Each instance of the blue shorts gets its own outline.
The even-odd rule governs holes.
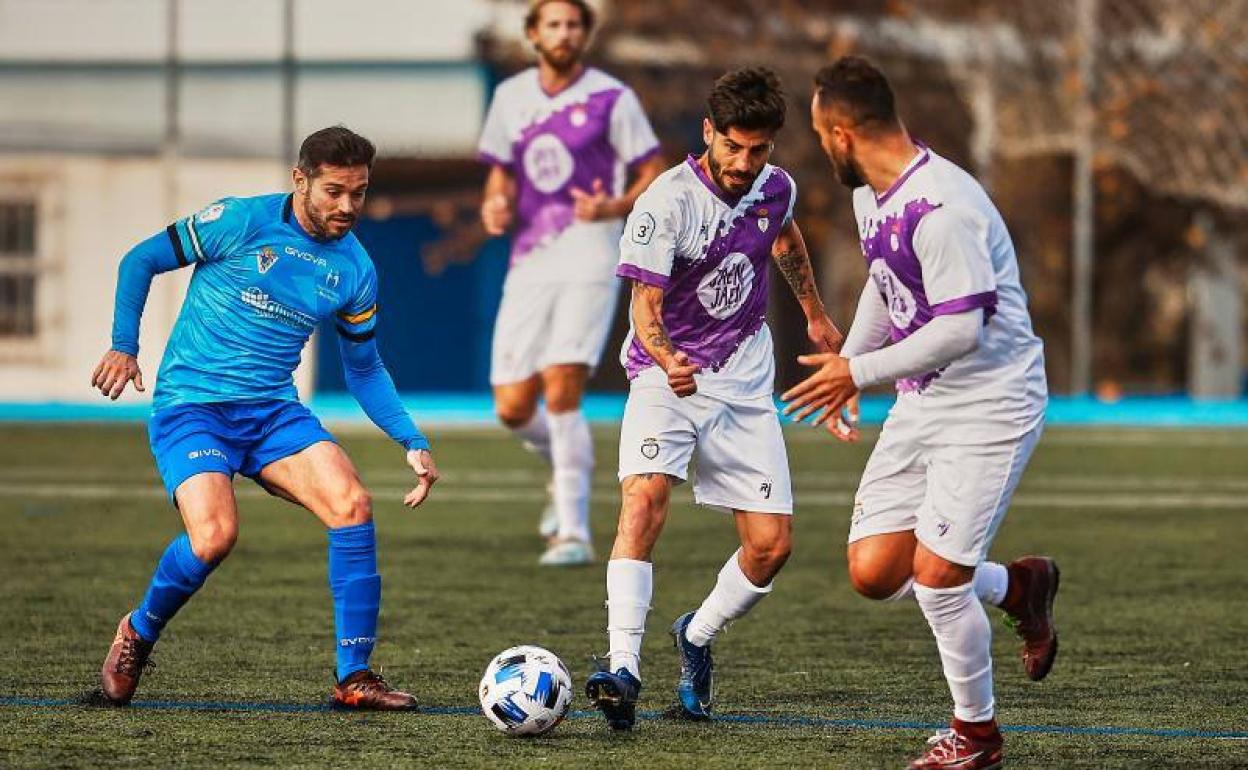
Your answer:
[[[217,472],[233,477],[237,472],[254,479],[266,465],[296,453],[319,441],[334,441],[332,436],[306,406],[297,401],[263,401],[203,404],[191,403],[174,405],[154,412],[149,422],[149,440],[159,473],[170,499],[185,480],[200,473]]]

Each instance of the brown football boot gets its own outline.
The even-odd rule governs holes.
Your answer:
[[[334,686],[332,701],[335,708],[396,711],[417,709],[417,699],[410,694],[396,690],[389,686],[381,676],[368,669],[353,673]]]
[[[130,615],[128,612],[120,621],[113,641],[101,671],[101,685],[104,696],[115,705],[125,705],[130,702],[136,690],[141,676],[154,646],[154,642],[148,642],[139,635],[130,624]]]
[[[1010,616],[1018,636],[1023,640],[1022,659],[1027,676],[1035,682],[1045,678],[1051,669],[1058,652],[1058,635],[1053,619],[1053,604],[1059,585],[1060,573],[1054,559],[1028,555],[1007,564],[1010,586],[1002,609]]]

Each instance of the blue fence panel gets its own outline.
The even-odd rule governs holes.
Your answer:
[[[379,278],[379,318],[377,337],[382,355],[400,392],[455,391],[480,391],[488,389],[489,347],[507,261],[507,243],[501,239],[488,240],[471,263],[449,266],[437,276],[427,273],[422,256],[424,248],[442,235],[436,225],[427,217],[406,216],[380,220],[361,220],[355,231],[375,262]],[[316,378],[318,394],[345,391],[336,331],[326,323],[319,336]]]

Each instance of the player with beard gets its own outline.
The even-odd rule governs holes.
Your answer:
[[[149,428],[152,452],[167,491],[187,530],[166,547],[139,607],[122,617],[102,670],[102,693],[116,705],[129,704],[160,632],[233,549],[240,520],[232,480],[236,472],[252,478],[269,492],[306,508],[328,528],[328,573],[334,608],[336,671],[332,700],[338,708],[404,710],[416,708],[413,696],[393,689],[367,665],[376,639],[381,590],[371,500],[348,456],[298,398],[292,376],[307,340],[322,320],[335,319],[347,386],[371,420],[403,447],[418,484],[403,500],[411,508],[422,504],[438,476],[428,443],[405,411],[377,349],[377,276],[371,260],[351,230],[362,210],[375,151],[370,141],[340,126],[317,131],[304,140],[293,176],[294,193],[222,199],[135,246],[120,263],[111,346],[94,372],[92,385],[115,400],[132,381],[136,390],[145,390],[137,359],[140,320],[152,279],[157,274],[194,264],[194,273],[158,373]]]
[[[552,566],[586,564],[594,559],[589,526],[589,492],[594,463],[591,434],[580,407],[587,380],[598,362],[612,323],[619,286],[614,273],[622,221],[638,196],[662,170],[658,142],[634,93],[619,81],[581,61],[594,25],[594,11],[582,0],[534,0],[525,21],[526,35],[538,54],[537,64],[498,85],[478,144],[482,160],[490,164],[480,215],[485,229],[492,236],[512,231],[510,266],[494,330],[490,378],[498,417],[524,444],[552,466],[551,499],[539,528],[550,542],[539,563]]]
[[[995,720],[989,623],[981,601],[1003,608],[1023,640],[1022,658],[1027,677],[1038,681],[1050,673],[1058,648],[1051,610],[1060,577],[1054,561],[1043,557],[1023,557],[1003,566],[985,558],[1042,430],[1047,397],[1042,344],[1032,331],[1014,249],[1004,221],[983,189],[969,174],[911,137],[896,114],[893,93],[884,75],[863,58],[846,57],[817,73],[811,111],[815,130],[839,180],[853,190],[854,211],[869,275],[843,350],[799,358],[818,371],[784,394],[788,411],[801,419],[822,409],[815,423],[835,422],[842,404],[864,387],[895,380],[898,395],[867,464],[855,498],[849,534],[848,565],[854,589],[872,599],[891,601],[915,598],[933,632],[954,703],[952,726],[929,741],[929,749],[909,766],[914,770],[986,770],[1003,765],[1003,741]]]
[[[662,174],[636,202],[621,239],[619,275],[632,281],[631,332],[620,355],[632,383],[619,436],[619,473],[623,499],[607,577],[609,664],[587,681],[587,694],[615,730],[631,729],[641,682],[639,655],[653,592],[652,551],[667,518],[672,487],[688,478],[690,460],[697,454],[695,501],[732,514],[741,545],[726,561],[701,607],[677,617],[671,629],[682,666],[676,692],[681,713],[692,719],[709,719],[713,696],[711,643],[727,624],[739,618],[772,591],[773,580],[789,556],[793,503],[785,444],[773,402],[774,354],[766,317],[769,263],[774,260],[804,311],[807,335],[818,350],[838,350],[842,336],[827,316],[817,290],[803,237],[793,217],[797,189],[788,173],[768,162],[787,110],[779,81],[770,70],[757,68],[732,71],[717,80],[709,96],[702,132],[708,149]]]

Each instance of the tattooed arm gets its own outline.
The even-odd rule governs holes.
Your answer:
[[[789,285],[802,308],[807,321],[807,335],[820,351],[829,352],[839,351],[844,336],[828,317],[816,285],[808,253],[800,230],[795,221],[790,221],[781,231],[773,244],[772,255],[779,270]]]
[[[632,286],[630,312],[634,333],[651,358],[667,373],[669,385],[678,396],[683,397],[696,393],[697,387],[694,376],[701,368],[692,363],[686,354],[676,348],[669,337],[662,320],[663,292],[661,287],[634,280]]]

